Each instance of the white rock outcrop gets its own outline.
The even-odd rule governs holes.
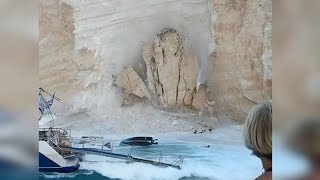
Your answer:
[[[93,114],[102,115],[107,113],[105,109],[114,109],[116,105],[121,105],[123,99],[118,97],[119,89],[113,87],[112,75],[118,74],[124,65],[130,64],[144,81],[147,77],[145,89],[149,90],[150,97],[155,99],[162,107],[179,106],[189,106],[217,117],[217,112],[230,119],[243,121],[251,107],[258,102],[272,98],[272,50],[271,46],[272,24],[272,5],[271,0],[235,0],[231,1],[211,0],[155,0],[151,1],[131,0],[119,0],[115,1],[103,0],[96,1],[92,0],[83,1],[73,0],[41,0],[40,4],[39,70],[40,86],[52,92],[56,92],[65,102],[78,106],[75,111],[85,110]],[[208,77],[203,78],[208,86],[204,89],[200,87],[197,93],[194,89],[199,73]],[[164,27],[173,27],[187,38],[186,39],[172,30],[166,30],[157,35],[149,45],[142,42],[150,42],[151,38]],[[134,92],[138,98],[143,94],[129,88],[125,92]],[[141,73],[143,68],[148,68],[145,76]],[[208,67],[208,71],[202,74],[204,65]],[[147,67],[136,65],[145,61]],[[141,47],[144,43],[142,55],[141,59]],[[147,11],[140,11],[141,7]]]
[[[134,95],[141,98],[146,98],[150,99],[150,94],[143,81],[142,80],[132,67],[126,66],[124,66],[122,70],[118,76],[117,77],[116,81],[116,85],[122,89],[125,95],[124,98],[125,101],[127,99],[129,95]]]
[[[199,71],[197,55],[191,47],[191,46],[183,36],[173,29],[163,29],[154,39],[154,43],[143,45],[142,53],[147,69],[148,86],[152,95],[156,97],[161,107],[188,106],[192,105],[192,101],[196,90],[197,79]]]

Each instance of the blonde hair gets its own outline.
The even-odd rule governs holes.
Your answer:
[[[267,102],[261,103],[254,106],[249,113],[246,119],[246,121],[244,125],[244,138],[246,147],[252,151],[253,151],[253,154],[261,158],[262,157],[269,158],[267,159],[272,159],[272,105],[271,100]]]

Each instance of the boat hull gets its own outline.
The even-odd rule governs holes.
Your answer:
[[[149,146],[155,144],[159,144],[156,142],[154,142],[158,139],[154,139],[151,137],[134,137],[126,139],[122,141],[121,141],[119,145],[122,146],[130,145],[131,146]]]
[[[80,166],[79,162],[80,162],[78,157],[76,156],[75,156],[71,158],[64,158],[51,147],[47,142],[43,141],[39,141],[39,171],[42,172],[57,172],[68,173],[76,171],[79,167]]]
[[[39,171],[42,172],[53,172],[66,173],[70,173],[75,171],[79,169],[77,168],[79,168],[80,164],[78,164],[74,166],[60,167],[39,167]]]

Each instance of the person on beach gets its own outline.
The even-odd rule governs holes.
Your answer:
[[[246,147],[251,150],[253,155],[257,156],[261,160],[264,171],[260,176],[255,179],[258,180],[267,180],[272,179],[272,102],[265,102],[256,105],[252,108],[247,117],[244,126],[244,130],[243,134]]]

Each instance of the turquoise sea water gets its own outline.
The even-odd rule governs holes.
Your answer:
[[[64,177],[58,175],[53,173],[54,174],[48,174],[44,175],[40,174],[39,179],[40,180],[54,179],[69,180],[103,180],[122,180],[118,178],[111,178],[105,177],[100,174],[93,171],[84,171],[82,170],[77,173],[67,175]],[[188,177],[182,177],[178,179],[180,180],[210,180],[210,178],[207,178],[192,176]]]
[[[210,148],[205,146],[209,144],[181,141],[176,140],[163,142],[159,141],[158,145],[147,147],[136,147],[132,149],[132,156],[155,160],[159,160],[159,154],[162,153],[162,161],[170,163],[177,158],[178,154],[184,156],[184,161],[181,171],[173,168],[163,168],[141,163],[127,163],[122,160],[114,159],[92,155],[86,155],[80,165],[80,170],[74,173],[67,174],[57,173],[39,173],[39,179],[53,179],[92,180],[108,179],[139,180],[155,180],[159,179],[178,180],[191,180],[195,179],[204,180],[229,179],[240,180],[253,179],[262,173],[262,169],[261,164],[257,158],[251,155],[251,152],[241,145],[233,145],[215,142],[210,143]],[[130,147],[115,147],[115,152],[126,154],[130,153]]]

